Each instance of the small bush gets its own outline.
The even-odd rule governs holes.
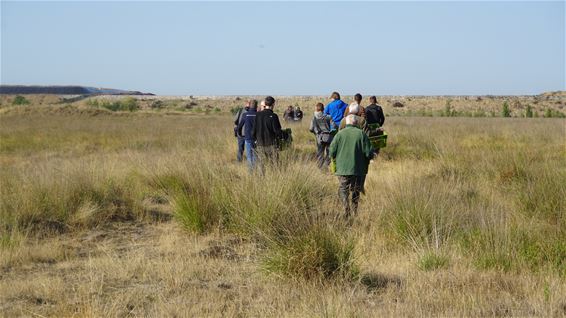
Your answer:
[[[334,278],[343,278],[350,279],[355,278],[358,274],[358,269],[354,261],[354,244],[352,240],[344,236],[342,231],[324,227],[315,227],[310,231],[299,236],[294,237],[288,242],[284,244],[272,246],[270,251],[264,261],[264,269],[269,272],[279,274],[283,276],[306,279],[312,279],[316,280]]]
[[[86,102],[87,106],[96,107],[100,107],[100,103],[98,99],[88,99]]]
[[[505,117],[511,117],[511,114],[510,109],[508,103],[509,102],[504,102],[502,108],[502,116]]]
[[[532,118],[533,116],[533,111],[531,106],[529,105],[527,105],[525,113],[525,117],[528,118]]]
[[[12,103],[14,105],[29,105],[30,103],[31,102],[24,97],[24,96],[19,95],[15,97]]]
[[[160,100],[154,100],[150,105],[151,108],[154,109],[160,109],[164,107],[164,103]]]
[[[418,266],[421,270],[426,271],[432,271],[438,269],[445,268],[449,263],[449,259],[447,256],[433,252],[429,252],[424,255],[420,258],[418,262]]]
[[[101,105],[102,107],[112,111],[128,111],[132,112],[137,110],[140,108],[136,99],[131,97],[129,97],[122,100],[120,100],[112,102],[104,101]]]
[[[242,108],[243,110],[243,107],[232,107],[230,110],[230,111],[232,115],[236,115]]]

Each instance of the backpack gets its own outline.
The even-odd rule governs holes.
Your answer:
[[[317,134],[317,141],[322,144],[329,144],[332,140],[333,135],[333,131],[335,131],[335,125],[331,118],[328,115],[324,114],[322,118],[318,119],[315,118],[315,122]],[[321,121],[325,124],[323,128],[319,125]],[[325,125],[329,122],[330,122],[329,125]]]

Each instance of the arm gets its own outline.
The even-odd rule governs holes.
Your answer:
[[[255,141],[257,141],[257,133],[256,131],[258,126],[257,123],[257,114],[256,117],[254,121],[253,120],[253,125],[251,129],[252,133],[252,139]]]
[[[243,111],[243,108],[241,108],[241,110],[240,108],[236,114],[235,113],[234,120],[234,126],[238,126],[240,119],[241,116]]]
[[[309,130],[311,133],[315,133],[316,135],[315,128],[315,122],[316,118],[314,116],[311,122]]]
[[[237,124],[237,128],[236,130],[237,136],[242,136],[242,129],[245,123],[245,117],[244,120],[239,120],[239,122]]]
[[[337,154],[337,148],[338,142],[340,138],[340,134],[339,134],[335,136],[330,145],[329,150],[329,156],[333,159],[335,159]]]

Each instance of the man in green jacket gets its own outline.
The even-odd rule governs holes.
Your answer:
[[[334,138],[330,146],[330,157],[336,162],[336,170],[335,174],[339,179],[339,195],[345,210],[345,216],[349,217],[352,213],[356,214],[357,210],[360,194],[364,187],[365,178],[367,174],[369,163],[374,155],[374,151],[367,135],[361,129],[356,126],[358,122],[358,116],[349,114],[346,118],[346,127],[338,132]],[[352,193],[351,204],[350,208],[349,199],[350,191]]]

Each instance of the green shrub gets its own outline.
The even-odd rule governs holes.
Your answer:
[[[139,109],[139,107],[138,103],[136,99],[131,97],[128,97],[124,99],[111,102],[105,101],[101,104],[102,107],[112,111],[128,111],[132,112],[135,111]]]
[[[525,117],[530,118],[534,117],[533,116],[533,111],[531,106],[529,105],[527,105],[525,113]]]
[[[14,98],[14,99],[12,103],[14,105],[26,105],[30,104],[30,101],[25,98],[24,96],[18,95]]]
[[[95,107],[100,107],[100,103],[98,99],[95,99],[91,98],[89,99],[88,99],[86,103],[88,106]]]
[[[230,111],[232,115],[236,115],[242,108],[243,110],[243,107],[232,107],[230,110]]]
[[[163,101],[159,100],[154,100],[150,105],[151,108],[154,109],[160,109],[164,107],[164,105]]]
[[[425,254],[420,258],[418,262],[418,266],[421,270],[428,271],[432,271],[438,269],[445,268],[449,263],[449,258],[445,255],[439,254],[434,252],[430,252]]]
[[[448,99],[445,104],[444,115],[444,116],[449,117],[453,117],[457,115],[455,110],[454,110],[451,105],[451,101],[452,100]]]
[[[502,117],[511,117],[511,114],[509,106],[507,101],[503,103],[502,110]]]

